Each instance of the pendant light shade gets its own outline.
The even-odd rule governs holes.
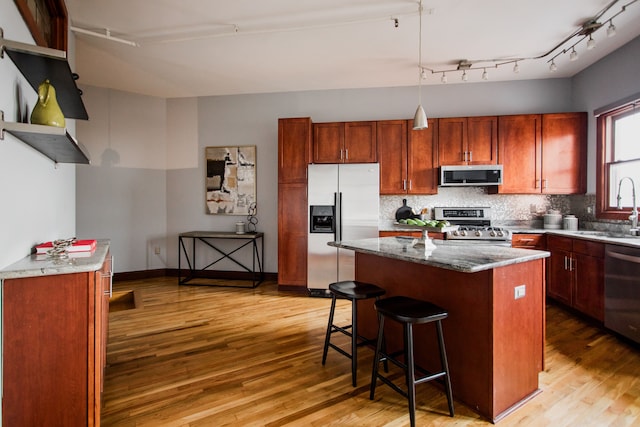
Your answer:
[[[421,92],[422,72],[424,71],[422,67],[422,0],[420,0],[419,5],[420,28],[419,29],[419,59],[418,94],[419,104],[414,116],[413,129],[416,130],[420,130],[428,128],[428,124],[426,115],[424,110],[421,104]]]
[[[428,128],[428,124],[426,115],[422,105],[419,105],[415,113],[414,119],[413,122],[413,129],[416,130],[420,130]]]

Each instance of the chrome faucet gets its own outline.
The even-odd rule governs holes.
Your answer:
[[[632,199],[633,205],[632,214],[628,217],[631,222],[631,228],[630,233],[633,235],[638,235],[638,211],[636,201],[636,196],[635,185],[633,179],[627,176],[620,179],[618,188],[617,197],[617,208],[622,210],[621,203],[621,197],[620,192],[622,183],[626,178],[631,182],[632,188]]]

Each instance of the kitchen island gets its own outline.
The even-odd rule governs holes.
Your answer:
[[[356,280],[375,284],[387,290],[385,297],[404,295],[430,301],[448,310],[449,317],[442,322],[454,397],[495,423],[539,393],[538,375],[543,369],[544,358],[545,286],[545,258],[549,256],[548,252],[472,243],[458,243],[443,241],[426,241],[403,237],[388,237],[328,243],[333,246],[356,251]],[[431,371],[439,369],[436,335],[433,325],[415,325],[415,351],[417,363]],[[368,338],[376,337],[377,316],[370,302],[361,301],[358,310],[359,333]],[[401,325],[388,321],[385,327],[388,350],[393,351],[402,347]]]

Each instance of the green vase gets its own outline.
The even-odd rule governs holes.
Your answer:
[[[65,128],[65,119],[57,101],[55,89],[48,79],[46,79],[39,85],[38,92],[38,100],[31,114],[31,124],[37,124]]]

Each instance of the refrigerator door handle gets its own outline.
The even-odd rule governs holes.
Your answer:
[[[342,192],[334,192],[335,208],[335,241],[341,241],[342,239]]]

